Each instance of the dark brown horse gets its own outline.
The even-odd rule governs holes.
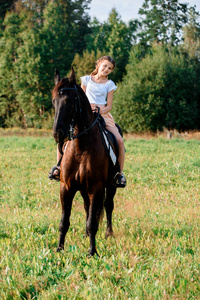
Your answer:
[[[73,68],[69,77],[61,79],[59,71],[55,72],[55,86],[52,93],[53,99],[53,104],[55,108],[55,118],[53,128],[53,135],[59,147],[60,151],[64,151],[61,163],[61,169],[60,178],[61,182],[60,189],[60,196],[62,207],[62,215],[59,229],[60,231],[60,237],[57,252],[64,248],[64,243],[65,237],[70,225],[70,218],[72,202],[76,192],[79,190],[84,200],[84,206],[86,213],[86,233],[90,238],[90,255],[97,253],[95,245],[95,238],[98,228],[99,222],[103,207],[105,207],[107,219],[107,224],[106,237],[113,235],[112,224],[113,198],[116,192],[116,188],[113,184],[112,179],[115,171],[110,166],[109,160],[104,148],[98,123],[98,115],[93,113],[89,102],[84,92],[76,82]]]

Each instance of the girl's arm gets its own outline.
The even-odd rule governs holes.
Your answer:
[[[82,82],[81,84],[81,88],[82,88],[85,93],[86,91],[86,87]]]
[[[107,103],[106,107],[105,107],[99,111],[101,112],[99,113],[103,114],[107,113],[111,111],[112,107],[113,98],[114,90],[113,90],[109,92],[108,91],[107,98]]]

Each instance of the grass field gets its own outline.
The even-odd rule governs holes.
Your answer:
[[[67,235],[64,252],[56,253],[59,234],[58,228],[61,215],[61,209],[59,199],[59,183],[49,181],[47,177],[50,167],[55,164],[56,147],[52,137],[18,136],[0,136],[0,158],[1,162],[0,179],[0,299],[127,299],[200,299],[200,208],[199,204],[200,186],[200,141],[174,138],[170,140],[162,138],[140,139],[129,139],[125,141],[126,151],[125,171],[129,185],[123,190],[119,189],[115,198],[115,207],[113,217],[113,226],[115,237],[104,240],[106,225],[104,216],[97,235],[97,247],[100,257],[88,258],[89,240],[84,238],[85,222],[85,214],[82,200],[78,193],[74,199],[71,220],[71,226]]]

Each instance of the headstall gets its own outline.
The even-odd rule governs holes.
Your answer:
[[[59,95],[63,95],[63,92],[66,91],[71,91],[69,90],[75,91],[74,101],[75,107],[74,114],[72,118],[71,122],[69,126],[70,127],[68,135],[68,137],[70,141],[75,139],[78,138],[84,134],[85,134],[95,125],[98,120],[100,114],[100,110],[98,106],[98,110],[97,115],[94,121],[91,126],[76,135],[74,135],[75,126],[76,122],[76,114],[79,113],[77,112],[82,113],[81,102],[80,97],[78,93],[78,90],[75,84],[74,87],[70,87],[62,88],[59,90]]]

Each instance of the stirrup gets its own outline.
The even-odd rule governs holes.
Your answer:
[[[123,172],[120,172],[116,173],[116,174],[114,178],[114,185],[117,187],[121,188],[125,188],[127,183],[126,180],[126,178]]]
[[[60,180],[60,166],[56,165],[54,166],[53,166],[49,172],[48,178],[51,180],[61,181]],[[53,172],[57,170],[58,172],[59,173],[55,175],[52,173],[55,173]]]

